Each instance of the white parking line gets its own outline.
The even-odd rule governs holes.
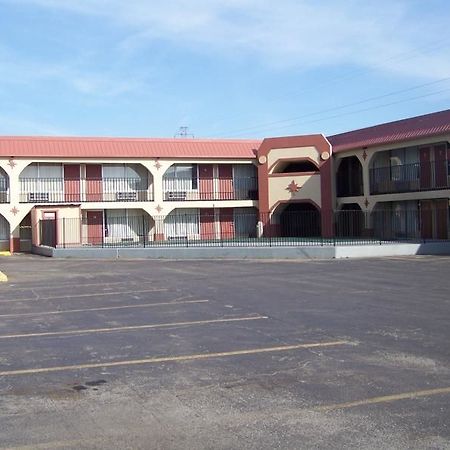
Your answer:
[[[175,356],[166,356],[135,360],[129,360],[109,362],[90,363],[84,364],[40,368],[28,369],[24,369],[0,372],[0,376],[12,376],[74,370],[111,367],[126,366],[172,362],[189,361],[202,360],[216,358],[259,354],[289,351],[303,349],[338,346],[341,345],[351,345],[352,343],[348,341],[332,341],[328,342],[324,342],[301,344],[288,345],[272,347],[258,348],[220,352],[206,353]]]
[[[151,289],[134,291],[112,292],[104,292],[84,294],[74,294],[62,296],[54,296],[44,297],[36,296],[35,298],[21,299],[13,299],[0,301],[0,304],[4,303],[19,302],[25,302],[32,301],[64,299],[83,298],[87,297],[106,296],[110,296],[134,294],[143,293],[168,291],[168,288],[157,288],[155,289]]]
[[[60,336],[65,336],[87,334],[92,334],[122,331],[129,331],[160,328],[191,325],[200,325],[218,323],[222,323],[246,321],[268,319],[268,317],[259,315],[255,316],[243,317],[192,321],[166,323],[131,326],[116,327],[92,329],[62,331],[35,333],[29,333],[9,335],[0,335],[0,339],[7,339],[24,338],[37,337]]]
[[[103,307],[84,309],[61,310],[53,311],[40,312],[20,313],[4,314],[0,315],[0,318],[11,318],[25,316],[57,315],[70,313],[91,312],[99,311],[118,310],[125,309],[142,308],[159,306],[172,305],[194,304],[201,303],[206,303],[210,300],[190,300],[188,301],[174,301],[131,305],[119,306]]]

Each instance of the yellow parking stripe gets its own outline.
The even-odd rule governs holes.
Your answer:
[[[120,331],[130,331],[148,329],[152,329],[178,326],[211,324],[216,323],[221,323],[245,321],[267,319],[269,317],[257,315],[255,316],[232,318],[213,319],[209,320],[190,321],[167,323],[154,324],[131,326],[116,327],[92,329],[87,329],[62,331],[35,333],[29,333],[9,335],[0,335],[0,339],[26,338],[33,337],[61,336],[100,333]]]
[[[172,356],[166,356],[135,360],[109,362],[91,363],[74,365],[29,369],[25,369],[0,372],[0,376],[12,376],[74,370],[88,369],[138,365],[159,363],[201,360],[224,357],[228,357],[259,354],[266,353],[282,352],[286,351],[324,347],[329,347],[350,344],[352,343],[348,341],[332,341],[328,342],[323,342],[280,346],[239,350],[223,352],[205,353],[188,355]]]
[[[1,314],[0,318],[9,318],[25,316],[32,316],[51,315],[71,313],[87,312],[104,311],[125,309],[142,308],[158,306],[171,305],[180,305],[187,304],[206,303],[210,300],[190,300],[188,301],[171,301],[167,302],[151,303],[132,305],[117,306],[107,307],[102,307],[86,309],[61,310],[55,311],[39,312],[21,313]]]
[[[446,387],[444,388],[440,388],[424,390],[414,391],[404,393],[382,396],[350,402],[333,404],[329,405],[321,406],[314,409],[317,411],[330,411],[335,410],[352,408],[354,407],[375,404],[392,402],[407,399],[412,399],[420,397],[432,396],[435,395],[450,394],[450,387]]]

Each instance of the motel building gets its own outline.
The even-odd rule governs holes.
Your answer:
[[[327,137],[321,134],[283,137],[271,137],[261,140],[157,139],[27,137],[0,137],[0,251],[29,252],[36,246],[69,247],[92,246],[141,246],[188,241],[228,241],[276,238],[320,238],[449,239],[450,161],[450,110],[430,114]]]

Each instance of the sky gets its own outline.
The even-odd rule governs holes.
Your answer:
[[[329,135],[376,124],[450,108],[450,35],[449,31],[450,1],[444,0],[164,0],[0,0],[0,135],[126,136],[131,137],[173,137],[182,126],[197,138],[252,138],[319,133]]]

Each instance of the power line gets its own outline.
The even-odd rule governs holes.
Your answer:
[[[263,131],[266,129],[278,124],[284,124],[290,122],[296,122],[299,120],[313,116],[339,110],[385,98],[430,86],[450,80],[450,76],[445,78],[422,84],[413,86],[405,89],[395,91],[381,95],[367,98],[359,101],[322,110],[287,119],[280,120],[250,127],[239,129],[226,134],[228,137],[239,136],[243,134],[243,132],[256,131]],[[278,127],[282,129],[287,127]],[[292,126],[292,124],[287,126]]]
[[[295,125],[301,125],[319,122],[336,118],[344,117],[345,116],[382,108],[419,99],[446,92],[450,92],[450,87],[445,89],[418,96],[400,100],[393,102],[388,103],[348,112],[322,118],[309,121],[301,122]],[[278,127],[267,128],[266,130],[276,130],[288,128],[292,126],[292,124]]]
[[[443,78],[443,79],[416,86],[403,90],[364,100],[351,104],[312,113],[292,119],[287,119],[262,125],[242,129],[232,130],[231,135],[245,131],[251,131],[271,125],[274,123],[281,123],[309,116],[344,108],[366,102],[400,93],[441,82],[450,79],[450,78]],[[435,41],[431,42],[421,48],[398,54],[388,58],[383,61],[396,61],[401,62],[419,57],[430,52],[446,46],[450,40],[449,36]],[[351,79],[376,68],[382,68],[383,64],[373,64],[370,68],[355,70],[343,75],[326,80],[317,84],[316,86],[325,86],[333,84],[340,81]],[[281,96],[268,102],[272,104],[276,101],[285,98],[292,98],[293,94],[298,95],[305,92],[309,92],[311,88],[305,88]],[[230,133],[219,133],[212,136],[215,137],[230,136]]]
[[[437,41],[433,41],[426,46],[407,52],[398,54],[384,59],[385,62],[394,61],[401,62],[406,61],[425,55],[430,52],[446,46],[450,38],[446,37]],[[379,68],[380,69],[385,66],[381,63],[370,65],[370,68],[364,68],[356,69],[345,74],[320,82],[315,86],[324,86],[332,84],[337,81],[337,82],[354,78],[371,70]],[[311,88],[302,88],[304,89],[297,90],[285,95],[278,97],[278,99],[291,97],[293,93],[297,95],[305,92],[309,92]]]

